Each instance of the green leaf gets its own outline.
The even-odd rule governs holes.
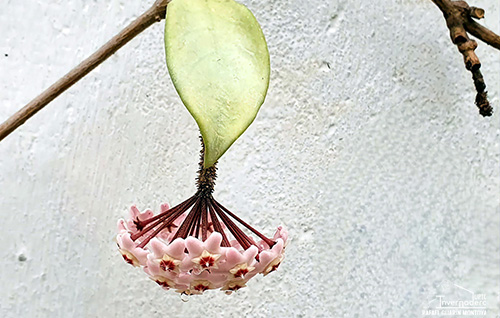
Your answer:
[[[231,0],[172,0],[167,7],[165,34],[166,59],[169,72],[174,85],[184,104],[197,122],[205,144],[205,167],[211,167],[248,127],[253,121],[265,98],[269,84],[270,64],[268,49],[262,30],[252,13],[243,5]]]

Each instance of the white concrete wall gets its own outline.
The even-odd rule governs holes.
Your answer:
[[[273,66],[269,94],[255,122],[220,161],[216,197],[268,234],[280,223],[288,226],[291,238],[285,261],[276,273],[252,280],[248,287],[231,296],[216,291],[183,303],[177,294],[161,290],[142,273],[123,263],[114,242],[116,220],[125,215],[130,204],[158,209],[161,202],[177,203],[193,193],[199,146],[196,125],[175,94],[164,61],[162,23],[152,27],[0,143],[0,316],[10,317],[419,317],[425,301],[434,296],[444,282],[451,282],[487,296],[488,318],[499,314],[500,266],[500,145],[500,52],[481,44],[477,50],[495,112],[493,118],[482,118],[475,109],[473,84],[456,48],[451,44],[442,14],[429,0],[340,1],[246,0],[261,24],[268,41]],[[70,69],[145,9],[153,1],[84,0],[0,1],[0,117],[2,121]],[[500,6],[498,1],[476,0],[470,2],[487,10],[486,26],[500,32]]]

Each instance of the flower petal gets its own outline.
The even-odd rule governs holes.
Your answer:
[[[222,240],[222,236],[221,234],[217,232],[213,232],[207,239],[204,243],[204,246],[207,251],[214,254],[219,254],[220,252],[220,247]]]
[[[177,259],[182,260],[185,256],[186,243],[184,239],[180,238],[176,238],[166,249],[166,253],[172,257]]]
[[[189,237],[185,239],[186,247],[190,255],[195,257],[201,255],[204,249],[203,248],[203,244],[200,240],[193,237]]]

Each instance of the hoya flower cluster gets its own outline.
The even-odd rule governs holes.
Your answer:
[[[266,237],[220,204],[212,196],[215,167],[207,169],[201,168],[198,180],[198,192],[180,204],[172,208],[165,204],[161,206],[161,213],[155,216],[150,209],[141,213],[135,206],[131,207],[129,220],[119,220],[117,240],[119,249],[124,259],[133,266],[143,267],[144,271],[157,283],[165,289],[173,289],[178,292],[190,295],[200,294],[209,289],[220,289],[229,293],[246,286],[247,281],[259,273],[265,275],[277,269],[283,259],[288,234],[282,227],[278,228],[272,239]],[[255,238],[246,234],[236,224],[234,220],[255,234]]]

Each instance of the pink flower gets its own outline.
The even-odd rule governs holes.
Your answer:
[[[155,216],[149,209],[142,213],[134,206],[130,209],[130,219],[118,221],[117,243],[123,258],[132,265],[142,267],[152,280],[165,289],[172,289],[188,295],[199,294],[211,289],[220,289],[229,294],[245,286],[250,279],[259,273],[265,275],[277,269],[284,257],[285,246],[288,236],[286,230],[280,225],[272,239],[267,238],[217,202],[210,193],[198,191],[193,197],[170,209],[167,204],[161,205],[161,213]],[[255,234],[261,240],[257,241],[243,232],[235,223],[233,219]]]

